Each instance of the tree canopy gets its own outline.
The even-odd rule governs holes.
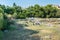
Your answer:
[[[0,5],[0,12],[13,15],[17,16],[15,17],[18,18],[22,18],[33,17],[46,18],[59,18],[60,16],[60,11],[59,13],[60,10],[56,7],[52,7],[54,6],[49,4],[45,6],[41,6],[37,4],[33,5],[35,6],[30,6],[26,8],[22,8],[21,6],[17,6],[14,2],[13,5],[14,6],[10,6]],[[17,15],[15,15],[15,14],[16,14]]]

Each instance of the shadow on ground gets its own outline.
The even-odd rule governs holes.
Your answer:
[[[33,36],[34,37],[30,37],[30,35],[37,34],[38,32],[38,31],[26,29],[25,27],[27,27],[23,24],[19,24],[15,23],[14,25],[11,25],[15,27],[15,29],[11,31],[5,32],[4,31],[4,35],[3,40],[39,40],[41,39],[37,39],[37,38]]]

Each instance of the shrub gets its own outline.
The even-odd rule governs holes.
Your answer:
[[[0,31],[3,27],[3,23],[4,19],[3,20],[3,15],[4,14],[0,13]]]
[[[3,15],[1,12],[0,14],[0,30],[5,31],[3,30],[8,30],[10,25],[10,23],[7,17],[5,16],[7,15]]]

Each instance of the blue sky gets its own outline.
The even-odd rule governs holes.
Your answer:
[[[0,4],[8,6],[6,5],[11,6],[12,6],[14,2],[18,5],[23,7],[27,7],[35,4],[38,4],[44,6],[42,5],[53,4],[60,5],[60,0],[0,0]]]

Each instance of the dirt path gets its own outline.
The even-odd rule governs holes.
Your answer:
[[[33,34],[38,33],[37,31],[26,29],[24,28],[25,26],[21,24],[16,24],[16,22],[13,26],[17,29],[15,29],[11,31],[6,32],[5,31],[3,40],[27,40],[31,38],[29,36]]]

